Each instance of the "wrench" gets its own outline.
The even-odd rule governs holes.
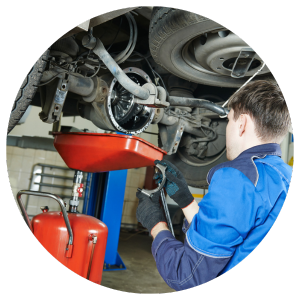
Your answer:
[[[161,190],[163,187],[166,181],[166,179],[165,172],[167,167],[163,165],[159,164],[158,163],[156,167],[161,171],[163,177],[162,180],[161,184],[156,188],[152,190],[142,189],[138,188],[138,192],[139,191],[151,198],[153,194]]]
[[[161,172],[163,177],[160,185],[156,188],[152,190],[140,189],[139,187],[138,190],[139,191],[151,198],[153,194],[159,191],[160,191],[161,197],[162,202],[167,220],[168,226],[173,236],[175,237],[171,220],[169,212],[166,201],[165,195],[163,189],[163,187],[166,181],[166,177],[165,172],[167,167],[163,165],[159,164],[156,165],[156,166],[160,171]]]

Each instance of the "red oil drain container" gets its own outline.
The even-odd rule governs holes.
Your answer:
[[[82,132],[74,132],[68,133],[54,132],[54,146],[69,168],[86,172],[105,172],[109,171],[153,166],[155,160],[162,160],[163,157],[167,152],[140,138],[133,136],[114,134],[106,134]]]
[[[67,213],[64,203],[61,198],[53,194],[35,191],[23,190],[17,194],[17,199],[24,218],[27,224],[33,233],[46,250],[65,266],[79,275],[99,285],[101,281],[106,247],[108,230],[105,224],[99,220],[93,217],[77,213]],[[73,133],[53,133],[54,137],[54,146],[69,168],[86,172],[104,172],[116,170],[153,166],[156,159],[161,160],[166,153],[165,151],[140,138],[125,135],[113,134],[103,134],[79,132]],[[61,212],[49,212],[46,207],[42,208],[43,213],[37,215],[30,221],[21,199],[22,194],[48,197],[58,202],[61,208]]]
[[[64,265],[79,275],[97,284],[101,283],[108,231],[105,224],[96,218],[78,213],[67,213],[63,202],[61,198],[53,194],[41,192],[21,190],[17,195],[17,199],[25,220],[27,224],[35,236],[48,252]],[[61,212],[48,212],[47,207],[42,207],[43,213],[37,215],[30,221],[22,202],[21,197],[22,194],[40,196],[52,198],[60,204]]]

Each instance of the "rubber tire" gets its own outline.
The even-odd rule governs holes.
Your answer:
[[[39,58],[25,78],[19,90],[14,103],[10,116],[8,127],[7,134],[9,134],[23,116],[26,110],[30,104],[38,88],[37,85],[39,84],[42,77],[42,74],[46,66],[47,60],[49,54],[49,50],[46,50],[43,55]]]
[[[196,70],[188,65],[181,57],[181,49],[188,41],[203,33],[224,28],[223,26],[205,17],[186,11],[171,8],[161,7],[155,7],[152,13],[152,17],[150,22],[149,35],[149,45],[151,54],[156,63],[160,65],[171,73],[186,80],[200,84],[223,87],[232,87],[237,88],[241,86],[248,78],[235,79],[228,76],[222,76],[212,75]],[[273,80],[275,79],[270,73],[255,77],[256,79]]]

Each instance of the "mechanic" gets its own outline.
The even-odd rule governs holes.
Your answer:
[[[210,170],[207,176],[209,187],[208,192],[198,205],[189,190],[183,175],[174,165],[167,161],[155,161],[155,164],[162,164],[167,166],[165,188],[167,193],[181,208],[185,217],[182,230],[186,235],[184,243],[176,240],[168,229],[164,214],[159,205],[159,194],[154,194],[151,199],[140,192],[136,192],[139,202],[136,215],[138,220],[153,236],[152,251],[159,273],[168,285],[175,290],[182,290],[202,284],[211,280],[231,269],[241,261],[260,243],[272,226],[278,215],[285,200],[291,178],[292,168],[283,162],[279,145],[288,131],[291,124],[288,108],[281,92],[277,85],[267,81],[258,80],[247,85],[230,97],[228,104],[230,110],[226,132],[227,162],[217,165]],[[162,176],[153,177],[160,182]]]

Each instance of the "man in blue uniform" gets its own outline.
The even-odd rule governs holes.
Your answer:
[[[137,218],[142,225],[147,228],[153,237],[152,251],[159,273],[168,285],[175,290],[182,290],[202,284],[228,271],[242,260],[260,243],[272,226],[278,215],[286,197],[291,178],[292,169],[282,161],[280,145],[290,126],[290,118],[286,103],[278,86],[266,81],[257,81],[247,85],[231,97],[228,104],[230,109],[226,131],[226,145],[228,161],[212,168],[207,175],[207,181],[209,185],[208,192],[198,206],[189,190],[183,175],[176,167],[167,161],[156,161],[155,164],[163,164],[167,166],[167,180],[165,187],[168,194],[179,206],[183,211],[185,217],[183,229],[186,235],[184,243],[176,240],[168,229],[163,212],[159,206],[159,194],[154,195],[151,199],[140,192],[136,192],[140,202],[137,209]]]

